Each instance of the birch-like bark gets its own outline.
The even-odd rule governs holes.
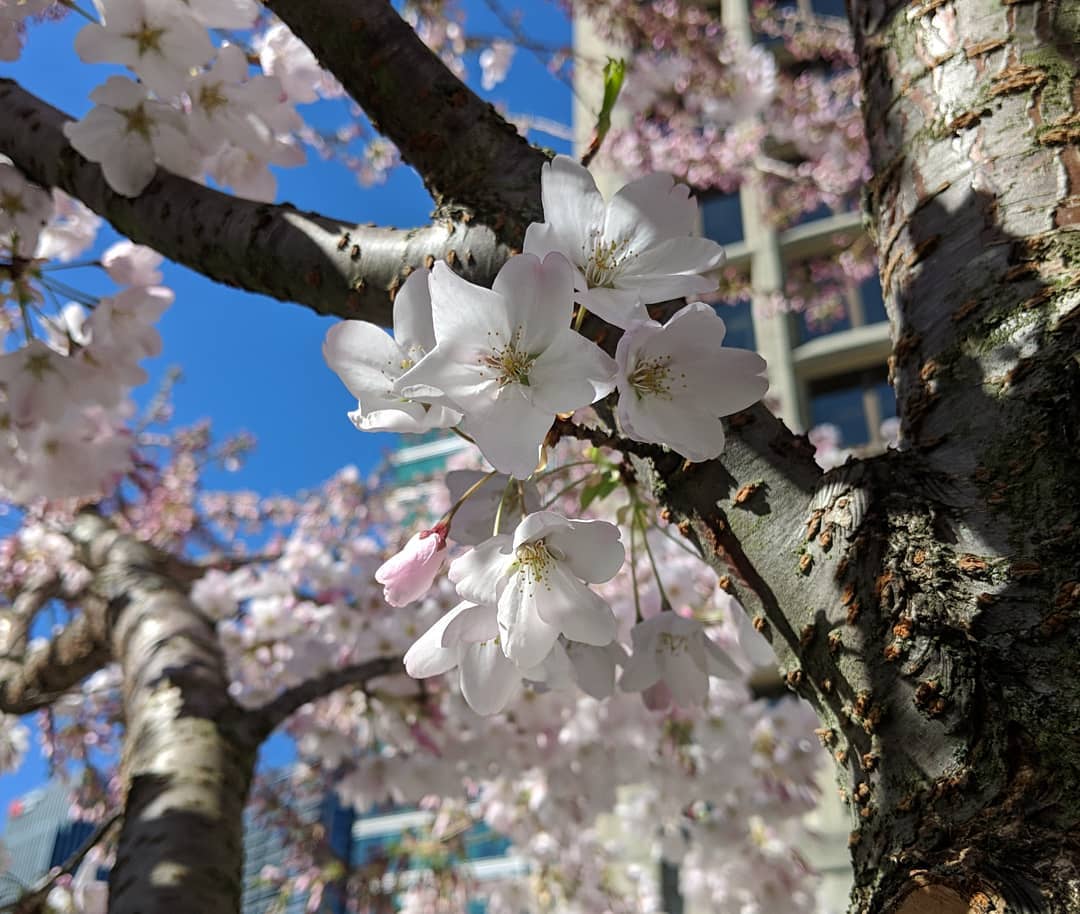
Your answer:
[[[242,814],[255,762],[257,743],[242,737],[242,713],[229,696],[224,660],[213,623],[196,609],[183,589],[164,573],[162,557],[151,547],[121,533],[95,513],[80,514],[70,535],[83,561],[94,573],[94,588],[107,599],[112,649],[122,668],[125,734],[120,773],[125,792],[123,824],[109,882],[109,914],[175,914],[184,910],[204,914],[238,914],[242,892]]]

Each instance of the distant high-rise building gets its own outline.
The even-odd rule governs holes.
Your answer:
[[[76,819],[71,815],[71,786],[58,781],[52,781],[13,801],[9,806],[4,841],[8,859],[6,869],[0,876],[0,905],[10,904],[55,866],[61,865],[78,849],[94,830],[94,824]]]

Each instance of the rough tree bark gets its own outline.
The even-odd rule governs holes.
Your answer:
[[[213,622],[198,611],[182,589],[163,570],[163,558],[151,547],[121,533],[96,513],[83,513],[76,522],[71,535],[85,565],[94,572],[94,587],[106,601],[112,649],[122,669],[125,735],[120,775],[125,788],[124,819],[109,888],[111,914],[153,914],[180,911],[237,914],[242,896],[242,811],[253,772],[258,742],[243,738],[242,713],[229,696],[224,660]]]
[[[866,89],[864,103],[875,173],[868,196],[894,339],[892,366],[907,447],[821,475],[806,444],[759,406],[732,418],[724,460],[691,466],[659,450],[590,431],[587,436],[625,451],[640,479],[703,549],[776,646],[788,684],[816,707],[850,809],[856,882],[852,905],[861,914],[987,911],[1057,913],[1080,910],[1080,622],[1080,482],[1075,471],[1080,397],[1080,288],[1078,284],[1080,201],[1076,60],[1080,23],[1075,7],[1056,0],[933,0],[909,7],[894,0],[851,0]],[[337,313],[385,320],[395,281],[415,253],[407,237],[382,236],[379,259],[345,264],[336,222],[316,246],[284,207],[248,212],[242,202],[207,198],[211,213],[237,215],[243,228],[223,239],[235,253],[245,241],[272,246],[273,258],[249,249],[250,265],[227,263],[185,237],[206,219],[177,210],[168,221],[149,218],[181,186],[164,173],[138,201],[121,201],[57,133],[61,116],[8,84],[1,87],[0,148],[36,179],[78,195],[124,231],[216,279]],[[458,84],[444,92],[394,92],[355,67],[359,58],[342,25],[396,43],[436,86],[452,86],[439,61],[406,36],[385,0],[272,1],[269,5],[296,29],[380,124],[438,194],[446,223],[487,232],[492,252],[473,273],[492,275],[523,224],[538,216],[535,190],[521,185],[523,173],[537,182],[542,153],[506,138],[500,118]],[[148,775],[178,759],[156,739],[162,711],[193,709],[191,722],[223,760],[194,791],[216,797],[226,780],[243,793],[250,750],[220,745],[220,674],[181,662],[191,686],[173,687],[156,659],[125,671],[132,685],[151,685],[146,698],[131,694],[131,757],[145,759]],[[475,129],[433,139],[426,125],[446,123],[448,101],[469,112]],[[191,619],[176,630],[193,661],[211,656],[212,647]],[[180,910],[221,910],[235,888],[234,875],[213,871],[218,893],[204,909],[187,896]],[[118,861],[113,884],[140,879],[146,863],[126,855]],[[494,136],[497,174],[514,176],[499,192],[475,164],[489,161]],[[235,799],[218,798],[231,821],[222,831],[233,842],[241,815]],[[245,748],[269,726],[264,718],[236,732]],[[296,263],[318,271],[319,283],[296,282]],[[185,602],[158,576],[164,601]],[[52,144],[48,160],[34,149],[35,136]],[[146,616],[129,606],[133,635]],[[429,159],[436,139],[444,155]],[[363,299],[348,298],[360,282]]]
[[[176,559],[126,535],[97,513],[79,514],[68,536],[93,578],[82,598],[83,610],[46,645],[21,653],[17,637],[0,660],[0,711],[19,714],[48,704],[84,677],[114,658],[121,667],[125,731],[120,773],[124,793],[122,826],[109,885],[109,914],[239,914],[242,894],[243,811],[259,745],[296,709],[327,694],[401,669],[401,658],[381,657],[331,671],[285,691],[260,708],[242,709],[230,698],[225,660],[214,624],[187,597],[191,569],[181,569]],[[11,610],[28,627],[56,592],[53,581],[42,580],[22,594]],[[31,893],[34,907],[18,907],[20,911],[39,910],[47,891]]]

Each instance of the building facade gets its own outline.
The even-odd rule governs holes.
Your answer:
[[[53,780],[13,801],[9,807],[3,840],[7,859],[0,873],[0,906],[12,903],[54,867],[62,864],[78,850],[94,830],[93,824],[75,819],[71,814],[71,786],[60,781]]]
[[[764,216],[767,210],[764,187],[749,179],[734,194],[699,193],[701,234],[723,244],[733,287],[750,289],[750,300],[716,305],[728,328],[725,342],[735,347],[755,349],[768,361],[769,405],[794,431],[805,432],[824,423],[837,427],[843,447],[871,453],[886,446],[881,424],[895,415],[895,398],[888,381],[887,361],[891,351],[890,333],[877,274],[845,291],[846,315],[823,330],[813,325],[805,315],[775,308],[776,297],[784,295],[786,278],[810,260],[830,255],[864,234],[860,212],[811,212],[790,228],[776,228]],[[821,839],[801,850],[822,877],[817,903],[820,914],[846,912],[853,877],[846,839],[855,826],[850,811],[840,804],[831,770],[821,770],[822,802],[805,822]],[[594,73],[575,81],[574,124],[575,148],[578,155],[588,147],[602,97],[603,81]],[[752,27],[753,0],[720,0],[713,2],[730,37],[747,46],[762,39]],[[574,46],[576,58],[601,62],[609,57],[633,57],[627,50],[611,46],[598,36],[586,15],[574,16]],[[669,914],[707,914],[686,908],[678,894],[678,870],[665,865],[660,872]],[[801,15],[847,17],[842,0],[796,0]],[[592,166],[600,190],[608,197],[627,180],[623,176]],[[620,124],[618,106],[612,122]]]

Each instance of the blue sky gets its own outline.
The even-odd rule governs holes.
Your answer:
[[[321,359],[321,339],[332,322],[304,308],[214,285],[188,269],[167,263],[164,282],[176,292],[176,303],[158,325],[165,342],[163,355],[147,365],[155,382],[172,365],[182,366],[185,380],[174,389],[175,422],[182,425],[209,416],[219,436],[244,430],[255,434],[259,444],[243,470],[237,474],[213,473],[206,482],[217,488],[253,489],[266,494],[290,492],[314,486],[347,463],[371,470],[397,443],[393,436],[358,433],[344,416],[356,404]],[[408,168],[399,168],[384,186],[364,189],[342,165],[312,159],[305,168],[278,170],[280,200],[346,220],[408,227],[426,222],[432,205],[418,177]],[[90,108],[88,93],[108,76],[109,68],[80,64],[70,45],[85,21],[71,15],[63,22],[32,27],[22,60],[0,66],[0,76],[11,77],[58,108],[78,117]],[[512,112],[526,112],[569,124],[571,95],[530,53],[519,50],[507,81],[486,95]],[[522,26],[532,38],[552,44],[570,44],[570,24],[552,1],[524,0]],[[0,820],[4,820],[10,800],[39,783],[45,775],[42,764],[33,756],[17,773],[0,778]],[[465,0],[469,34],[496,36],[507,32],[483,0]],[[92,271],[66,271],[63,280],[93,293],[108,292],[111,286]],[[313,122],[339,123],[339,109],[329,102],[299,109]],[[533,139],[558,151],[569,151],[568,145],[545,135]],[[107,228],[100,233],[96,254],[118,238]],[[479,66],[470,61],[470,80],[479,83]],[[153,380],[142,399],[154,389]]]

